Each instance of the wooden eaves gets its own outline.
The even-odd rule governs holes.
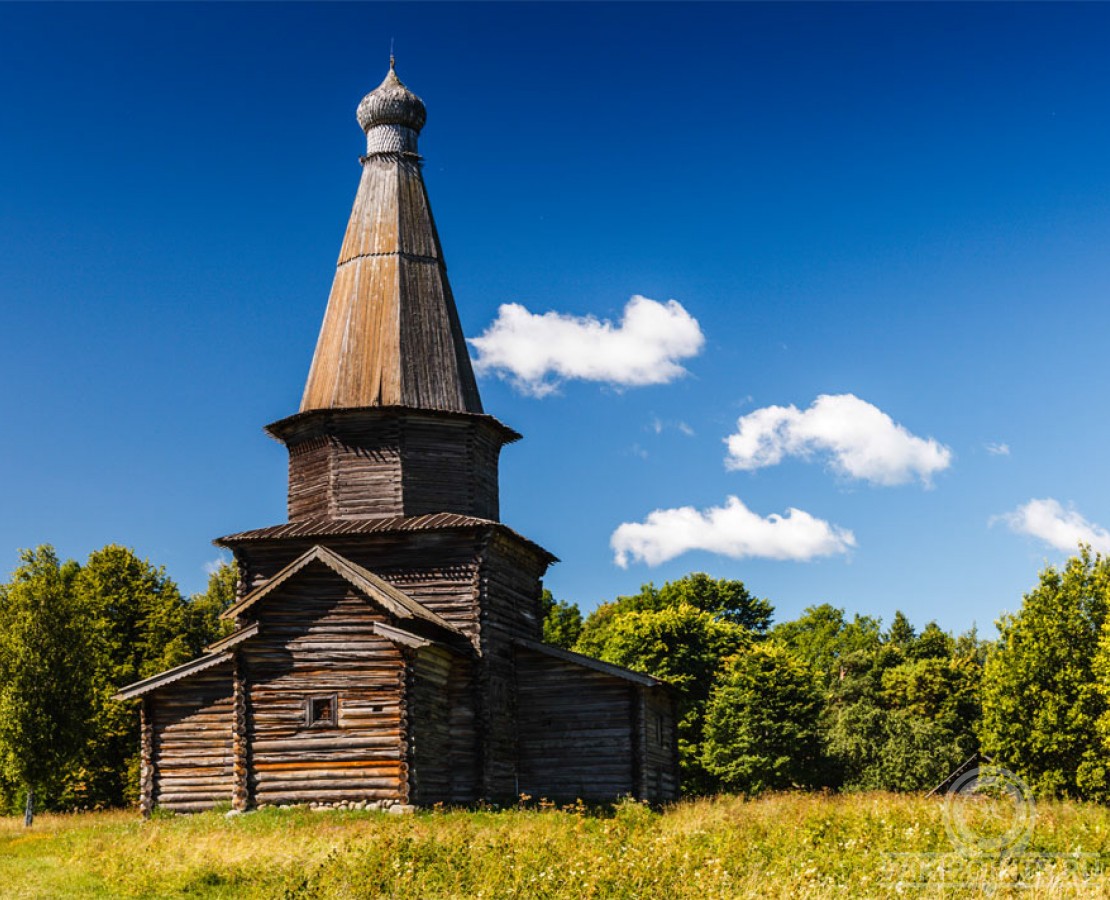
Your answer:
[[[215,666],[232,659],[233,655],[225,650],[207,654],[182,665],[123,687],[113,695],[111,699],[120,701],[133,699],[151,691]]]
[[[514,643],[518,646],[615,677],[623,679],[647,687],[667,686],[666,682],[649,675],[631,670],[624,667],[608,663],[577,653],[523,638],[515,638]]]

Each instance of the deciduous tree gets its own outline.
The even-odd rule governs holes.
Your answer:
[[[704,766],[728,790],[752,794],[765,790],[816,786],[821,780],[821,743],[818,725],[823,703],[819,685],[810,668],[782,645],[764,641],[744,649],[728,660],[708,700],[705,716],[703,755]]]
[[[1105,764],[1106,755],[1099,724],[1107,709],[1106,692],[1098,686],[1095,661],[1110,605],[1110,561],[1084,547],[1060,569],[1050,566],[1041,572],[1037,586],[1026,595],[1017,614],[1003,616],[998,623],[1000,637],[986,661],[982,692],[983,714],[981,733],[983,750],[1021,775],[1042,795],[1105,798],[1110,796]]]
[[[79,569],[74,562],[61,563],[52,547],[43,545],[33,551],[20,551],[20,563],[9,584],[0,587],[0,762],[9,781],[22,786],[26,792],[25,825],[33,821],[36,787],[58,784],[63,771],[82,748],[90,718],[92,689],[89,667],[90,620],[87,611],[76,598],[72,586]]]

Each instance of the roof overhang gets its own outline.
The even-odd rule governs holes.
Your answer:
[[[492,529],[527,547],[549,565],[560,561],[554,554],[498,521],[455,513],[434,513],[425,515],[351,519],[314,517],[232,534],[215,539],[212,543],[219,547],[234,548],[239,545],[271,540],[306,539],[415,532],[475,529]]]
[[[231,660],[234,656],[230,652],[223,651],[210,653],[177,667],[123,687],[112,696],[114,700],[130,700],[140,696]]]
[[[614,677],[619,678],[646,687],[669,687],[668,683],[652,676],[609,663],[581,654],[522,638],[515,638],[514,642],[517,646]]]
[[[343,408],[322,408],[303,411],[269,424],[264,429],[270,436],[284,443],[300,436],[330,430],[341,431],[344,425],[352,422],[361,424],[378,420],[395,419],[399,417],[426,418],[449,421],[478,423],[496,432],[502,446],[523,439],[521,434],[489,414],[392,405]]]

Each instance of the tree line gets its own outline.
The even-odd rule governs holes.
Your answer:
[[[1000,618],[998,639],[984,641],[974,630],[955,636],[931,621],[919,630],[899,611],[885,628],[882,621],[824,604],[808,607],[798,618],[775,623],[772,604],[751,594],[742,582],[697,573],[602,604],[584,618],[577,605],[543,593],[544,641],[661,678],[674,686],[679,706],[678,740],[684,792],[691,794],[797,789],[914,791],[932,787],[978,749],[1024,777],[1041,796],[1108,800],[1110,790],[1110,560],[1083,548],[1064,565],[1044,569],[1016,613]],[[111,700],[117,688],[192,659],[231,628],[218,617],[234,600],[237,574],[232,563],[213,572],[206,591],[186,598],[167,574],[126,548],[109,544],[82,563],[61,560],[49,545],[22,552],[9,582],[0,585],[0,800],[8,813],[34,806],[63,810],[127,806],[138,801],[138,718],[132,705]]]
[[[1015,613],[1001,616],[996,640],[983,640],[974,629],[955,636],[931,621],[919,630],[899,611],[885,628],[879,620],[824,604],[808,607],[798,618],[774,624],[772,604],[752,595],[742,583],[699,573],[602,604],[584,618],[575,604],[545,595],[545,641],[665,679],[676,687],[679,703],[679,749],[684,791],[697,794],[724,790],[751,794],[770,789],[807,789],[912,791],[933,788],[977,750],[1023,777],[1040,796],[1110,801],[1110,560],[1083,547],[1062,566],[1045,567]]]
[[[0,799],[9,813],[22,806],[29,824],[37,796],[43,808],[60,810],[104,808],[136,804],[138,798],[139,724],[134,705],[111,700],[117,688],[190,660],[231,627],[218,616],[234,599],[237,573],[231,564],[222,565],[211,575],[206,592],[186,598],[163,569],[139,558],[129,549],[112,544],[90,554],[85,564],[60,559],[51,545],[19,552],[19,564],[8,582],[0,585]]]

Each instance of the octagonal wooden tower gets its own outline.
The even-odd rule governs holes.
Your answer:
[[[202,810],[229,801],[240,811],[262,804],[422,805],[512,799],[523,793],[555,800],[610,800],[626,794],[658,802],[678,796],[674,703],[669,688],[654,678],[542,644],[540,579],[555,557],[499,522],[497,466],[501,447],[521,436],[483,412],[422,177],[416,139],[425,122],[425,105],[398,80],[391,61],[389,74],[358,106],[368,151],[299,413],[267,427],[289,450],[288,523],[219,538],[216,543],[233,551],[241,574],[238,600],[226,613],[237,629],[190,663],[126,687],[116,697],[142,701],[141,809]]]

